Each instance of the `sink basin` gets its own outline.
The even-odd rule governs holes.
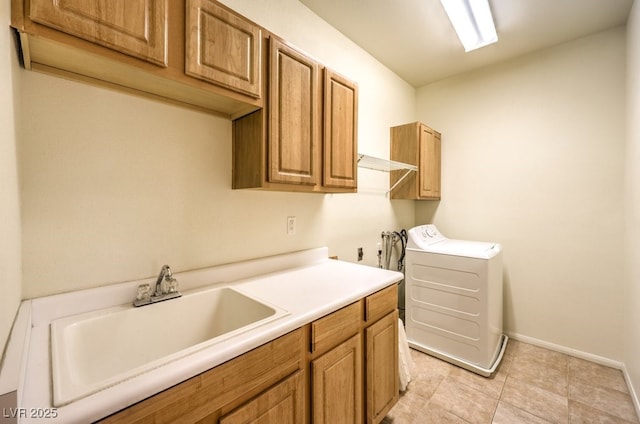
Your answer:
[[[137,308],[130,305],[124,305],[63,318],[51,322],[51,344],[54,405],[61,406],[165,364],[213,345],[288,314],[287,311],[257,300],[231,287],[217,287],[187,293],[179,298]]]

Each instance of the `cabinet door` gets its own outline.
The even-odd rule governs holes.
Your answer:
[[[419,122],[391,127],[391,160],[407,163],[418,167],[418,172],[409,174],[406,179],[391,192],[391,199],[425,199],[436,200],[441,198],[441,136],[438,132]],[[391,171],[390,180],[390,185],[393,186],[405,175],[406,171]]]
[[[366,400],[367,422],[376,424],[380,422],[398,400],[399,396],[398,367],[398,314],[397,309],[366,329]]]
[[[358,92],[356,84],[330,70],[325,68],[324,79],[324,162],[323,185],[328,187],[347,188],[357,189],[357,126]]]
[[[260,78],[261,64],[261,31],[259,27],[222,7],[211,0],[187,0],[186,8],[186,43],[185,72],[189,75],[217,84],[259,99],[261,95],[261,82]]]
[[[421,198],[436,199],[440,199],[440,175],[441,171],[440,167],[441,159],[441,143],[440,134],[425,125],[421,125],[419,139],[420,139],[419,148],[419,191],[418,196]]]
[[[269,165],[268,178],[269,182],[313,185],[319,184],[319,124],[319,65],[313,60],[276,39],[272,37],[270,42],[269,111],[269,136],[268,157]]]
[[[358,334],[311,362],[312,376],[312,420],[314,424],[347,424],[362,423],[362,367],[361,336]]]
[[[34,21],[78,37],[144,60],[163,66],[167,66],[167,0],[30,0],[30,18]]]
[[[302,372],[299,371],[294,374],[244,405],[238,408],[229,414],[221,418],[220,424],[246,424],[250,423],[261,424],[298,424],[304,422],[304,399],[305,393]]]

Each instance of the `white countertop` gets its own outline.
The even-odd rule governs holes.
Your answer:
[[[24,301],[18,318],[28,322],[21,364],[4,364],[4,368],[22,369],[18,386],[18,404],[21,414],[20,423],[38,422],[85,423],[99,419],[126,407],[309,323],[357,300],[399,281],[404,277],[401,273],[350,263],[328,259],[326,247],[182,273],[173,273],[183,291],[201,287],[218,285],[235,287],[252,296],[287,310],[289,314],[217,344],[58,408],[53,408],[49,341],[50,323],[58,318],[132,302],[137,285],[156,279],[149,279]],[[48,415],[47,420],[37,416]]]

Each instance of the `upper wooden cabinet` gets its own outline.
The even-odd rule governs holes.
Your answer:
[[[217,3],[211,0],[187,0],[186,8],[186,74],[224,86],[256,98],[261,98],[261,40],[262,32],[260,28],[248,21],[222,7]]]
[[[269,117],[268,128],[269,141],[268,146],[268,182],[303,184],[315,187],[320,181],[319,155],[320,151],[319,80],[319,64],[312,59],[274,38],[271,37],[269,59],[269,94],[268,113]]]
[[[233,121],[233,188],[257,188],[290,191],[327,192],[355,192],[357,187],[357,85],[322,66],[316,61],[272,35],[269,40],[268,67],[269,71],[268,88],[269,97],[266,108]]]
[[[167,0],[92,0],[31,0],[30,18],[34,21],[42,24],[133,56],[163,66],[167,64]]]
[[[324,74],[324,162],[323,185],[330,187],[353,189],[357,188],[357,126],[358,92],[356,84],[325,67]]]
[[[416,122],[391,128],[391,160],[418,166],[418,172],[410,175],[391,192],[391,199],[438,200],[441,196],[441,134],[420,122]],[[404,171],[391,171],[390,181],[391,187],[403,176]]]
[[[261,88],[261,28],[255,24],[213,0],[12,0],[12,25],[19,33],[25,67],[144,95],[157,99],[181,103],[221,113],[233,118],[248,114],[264,106]]]
[[[357,84],[332,71],[262,28],[214,0],[12,0],[12,25],[19,33],[25,67],[163,100],[185,104],[224,114],[233,120],[233,188],[259,188],[276,190],[333,193],[357,191],[357,131],[358,89]]]

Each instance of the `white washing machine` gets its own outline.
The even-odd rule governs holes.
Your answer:
[[[407,338],[410,346],[484,376],[491,376],[501,361],[508,339],[503,333],[503,279],[501,245],[494,243],[454,240],[444,237],[432,224],[415,227],[409,231],[405,260],[405,292],[406,312],[405,323]]]

